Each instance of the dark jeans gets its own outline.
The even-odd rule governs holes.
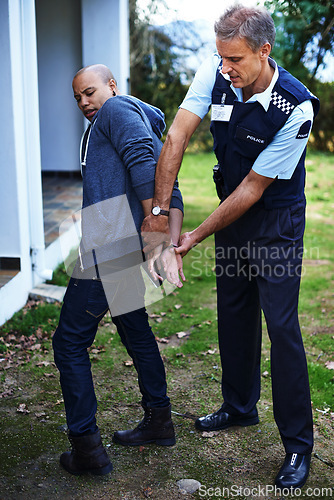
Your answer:
[[[97,403],[93,384],[90,361],[87,350],[93,343],[99,322],[108,310],[108,304],[101,281],[71,278],[65,295],[59,323],[53,338],[54,358],[60,373],[60,381],[64,399],[68,429],[72,435],[94,433],[97,429],[95,416],[97,408]],[[167,389],[165,371],[156,341],[148,322],[148,316],[144,307],[137,310],[112,318],[122,341],[133,361],[138,374],[139,387],[142,395],[142,403],[150,407],[163,407],[169,405],[169,399],[166,393]]]
[[[260,396],[261,322],[261,308],[264,314],[271,343],[271,371],[274,415],[286,452],[310,453],[313,445],[313,427],[307,365],[298,319],[298,300],[300,283],[305,217],[304,202],[291,207],[268,210],[255,206],[236,222],[216,234],[216,263],[218,306],[218,329],[222,368],[222,391],[224,400],[232,412],[248,413],[255,406]]]

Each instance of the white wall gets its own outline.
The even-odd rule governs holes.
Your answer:
[[[82,21],[83,43],[82,49],[83,59],[83,66],[99,63],[107,65],[115,76],[120,90],[124,94],[128,93],[129,81],[129,45],[128,0],[96,0],[93,2],[90,0],[82,0]]]
[[[41,281],[47,265],[54,265],[61,257],[55,244],[51,255],[45,252],[43,222],[41,178],[41,169],[55,171],[79,169],[78,149],[83,128],[83,120],[73,98],[71,83],[75,72],[82,66],[99,62],[107,64],[115,74],[122,92],[127,94],[129,71],[128,0],[15,0],[0,0],[0,36],[1,58],[0,84],[2,117],[0,121],[0,257],[20,257],[21,270],[10,282],[0,289],[0,325],[23,306],[33,285]],[[33,272],[32,263],[37,267]]]
[[[82,65],[81,28],[81,7],[80,0],[36,0],[37,40],[39,87],[40,124],[41,143],[42,170],[49,171],[74,171],[80,169],[78,150],[83,127],[82,117],[78,110],[74,100],[71,83],[74,75]]]
[[[17,200],[18,196],[15,148],[14,127],[11,63],[10,57],[11,53],[9,38],[9,11],[7,2],[0,2],[0,38],[2,69],[0,73],[0,89],[2,113],[2,118],[0,121],[0,135],[1,139],[0,158],[0,251],[0,257],[20,257],[20,250],[18,226],[18,207]]]
[[[16,256],[20,258],[20,272],[5,286],[0,289],[0,325],[17,310],[24,305],[33,284],[33,276],[30,253],[32,245],[32,235],[43,242],[43,220],[40,213],[41,207],[41,197],[39,141],[38,102],[36,47],[34,0],[10,0],[0,2],[2,48],[5,58],[6,70],[1,72],[1,80],[0,87],[3,92],[4,117],[0,122],[1,144],[6,146],[1,148],[5,156],[0,163],[1,183],[0,209],[1,217],[0,257]],[[36,211],[35,218],[31,210]],[[33,192],[29,189],[33,185]]]

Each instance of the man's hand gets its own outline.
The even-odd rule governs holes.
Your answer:
[[[185,277],[183,273],[183,266],[182,259],[180,255],[176,255],[174,246],[170,246],[164,250],[161,255],[160,260],[168,281],[172,284],[176,285],[180,289],[183,285],[179,277],[185,282]]]
[[[171,239],[170,236],[168,217],[163,215],[155,216],[153,214],[149,214],[143,221],[141,229],[141,233],[143,241],[147,244],[143,249],[145,253],[148,253],[161,244],[169,245]]]
[[[176,255],[174,247],[170,245],[162,251],[162,245],[158,245],[148,256],[148,269],[154,281],[162,281],[163,279],[161,271],[163,269],[167,279],[170,283],[175,285],[179,288],[183,287],[182,281],[185,281],[185,277],[183,271],[183,265],[181,255]]]
[[[180,236],[179,245],[176,249],[175,247],[175,253],[183,258],[193,247],[197,245],[198,242],[195,240],[193,232],[187,232],[185,233],[184,233]]]

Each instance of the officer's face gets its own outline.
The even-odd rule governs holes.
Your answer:
[[[77,102],[79,108],[88,120],[92,121],[96,113],[102,106],[106,100],[113,96],[113,93],[116,88],[116,84],[114,80],[104,83],[99,74],[93,71],[85,71],[75,77],[72,84],[73,88],[74,96]]]
[[[270,44],[266,44],[254,53],[243,38],[234,38],[227,41],[223,41],[217,38],[216,41],[217,50],[223,61],[222,72],[228,75],[234,87],[239,88],[243,88],[255,85],[261,81],[267,60],[270,53]]]

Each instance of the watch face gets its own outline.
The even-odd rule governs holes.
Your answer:
[[[159,215],[160,211],[160,207],[156,206],[157,207],[153,207],[152,211],[153,215]]]

